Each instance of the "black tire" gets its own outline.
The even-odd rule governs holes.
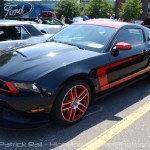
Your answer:
[[[147,77],[144,79],[149,82],[150,82],[150,72],[147,72]]]
[[[55,101],[53,112],[52,116],[53,116],[55,121],[60,124],[66,125],[70,125],[75,123],[82,119],[84,115],[85,115],[91,101],[91,91],[89,85],[84,81],[80,80],[76,80],[64,86],[64,87],[58,95]]]

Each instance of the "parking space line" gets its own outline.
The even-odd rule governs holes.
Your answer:
[[[145,104],[141,107],[132,113],[130,115],[126,117],[121,121],[120,121],[116,124],[98,136],[96,137],[92,140],[78,149],[79,150],[96,150],[101,148],[99,147],[101,147],[110,140],[117,135],[127,128],[129,126],[134,123],[134,122],[140,118],[145,114],[150,111],[150,102],[149,102]]]

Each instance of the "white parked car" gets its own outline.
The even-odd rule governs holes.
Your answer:
[[[53,34],[55,34],[67,26],[69,25],[67,24],[65,24],[59,20],[55,18],[50,18],[51,17],[47,18],[43,18],[42,20],[42,18],[38,20],[35,21],[37,22],[33,21],[21,21],[23,22],[31,24],[35,27],[40,31],[45,34],[55,35]]]
[[[52,35],[56,34],[58,32],[67,26],[69,25],[67,24],[62,23],[60,20],[59,20],[55,18],[46,18],[48,19],[43,19],[40,24],[38,24],[32,23],[34,24],[30,23],[40,31],[43,33],[49,34]]]
[[[31,24],[19,21],[12,21],[4,20],[0,20],[0,51],[4,51],[9,50],[16,47],[21,47],[35,44],[45,42],[49,37],[50,39],[51,35],[41,33],[38,29]]]

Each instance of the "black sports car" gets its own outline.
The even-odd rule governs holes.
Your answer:
[[[44,43],[7,52],[0,56],[0,116],[17,122],[22,117],[25,121],[29,123],[48,120],[50,116],[57,122],[63,124],[71,124],[80,120],[85,114],[89,106],[93,100],[117,90],[149,75],[150,67],[149,68],[150,56],[150,32],[148,28],[138,25],[114,21],[92,21],[88,20],[88,21],[76,23],[69,26],[52,37],[48,41]]]

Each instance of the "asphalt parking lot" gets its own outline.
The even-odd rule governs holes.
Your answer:
[[[7,149],[11,150],[17,149],[36,150],[40,149],[44,150],[53,149],[63,150],[65,149],[69,150],[82,149],[94,149],[94,147],[88,147],[92,139],[97,145],[97,149],[108,150],[124,150],[128,149],[137,150],[147,150],[150,148],[150,144],[149,140],[150,136],[150,130],[149,125],[150,115],[149,108],[146,113],[143,113],[139,118],[132,122],[129,117],[130,126],[127,126],[127,123],[120,127],[115,126],[125,118],[130,116],[134,119],[133,115],[131,116],[132,113],[136,111],[140,108],[145,104],[147,105],[150,99],[150,85],[147,81],[143,80],[129,87],[109,96],[104,98],[100,101],[95,102],[95,103],[89,110],[86,116],[78,123],[74,125],[68,127],[64,126],[65,127],[59,126],[52,122],[50,124],[43,126],[39,128],[27,130],[12,130],[8,129],[0,128],[0,149],[3,150]],[[99,143],[99,138],[105,135],[109,140],[103,143]],[[110,133],[114,131],[114,125],[116,130],[120,130],[118,133],[118,131],[114,134]],[[145,110],[145,106],[141,111],[141,112]]]

